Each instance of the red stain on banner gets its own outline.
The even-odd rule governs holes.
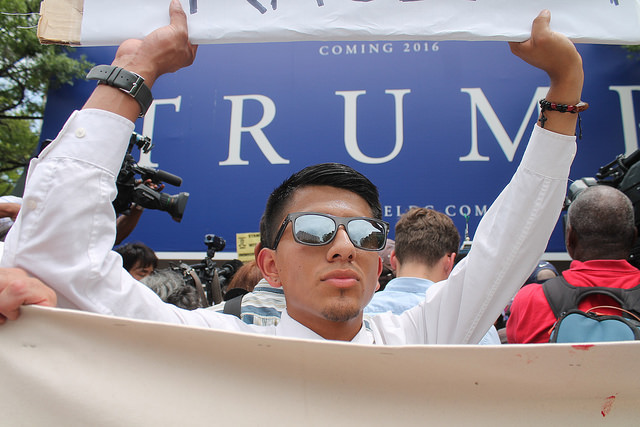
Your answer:
[[[585,344],[581,345],[574,345],[571,347],[577,350],[587,351],[591,349],[594,345],[592,344]]]
[[[615,402],[616,396],[617,395],[613,395],[606,398],[601,411],[602,416],[605,417],[608,415],[612,408],[613,403]]]

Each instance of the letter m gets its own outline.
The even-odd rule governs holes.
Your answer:
[[[511,140],[484,94],[480,88],[461,88],[461,92],[468,93],[471,101],[471,148],[469,153],[465,156],[459,158],[460,161],[490,161],[489,156],[482,156],[478,151],[478,132],[477,128],[478,122],[477,111],[481,113],[493,134],[497,140],[508,161],[513,161],[516,152],[529,122],[531,116],[534,111],[539,112],[538,100],[543,98],[548,91],[548,87],[538,87],[529,106],[515,138]]]

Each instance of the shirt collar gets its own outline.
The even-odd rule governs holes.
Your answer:
[[[627,261],[622,259],[618,259],[616,260],[591,260],[582,262],[575,260],[572,261],[570,267],[571,270],[612,270],[623,272],[637,273],[637,269]]]
[[[385,291],[392,290],[392,291],[413,293],[424,294],[429,287],[434,283],[430,280],[422,278],[410,277],[397,277],[388,282],[388,283],[384,290]]]
[[[285,309],[282,313],[280,321],[276,328],[276,335],[280,336],[305,339],[318,340],[325,340],[325,339],[310,329],[295,320],[289,316]],[[364,326],[364,322],[363,325],[358,333],[351,341],[352,343],[367,344],[374,344],[374,339],[372,331]]]

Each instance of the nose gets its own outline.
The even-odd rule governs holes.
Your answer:
[[[345,259],[350,260],[355,257],[356,249],[349,237],[344,226],[340,225],[333,240],[330,242],[327,256],[329,260],[340,259]]]

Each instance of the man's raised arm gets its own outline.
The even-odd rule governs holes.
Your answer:
[[[80,112],[73,113],[56,139],[32,162],[26,182],[23,207],[6,240],[2,266],[21,268],[55,289],[60,307],[76,308],[106,314],[182,323],[185,316],[195,319],[190,323],[207,324],[198,314],[191,315],[161,301],[150,289],[134,280],[122,267],[121,257],[111,250],[115,239],[115,215],[111,202],[116,196],[115,178],[119,171],[134,126],[133,122],[144,110],[143,106],[151,102],[150,94],[142,102],[116,87],[100,83]],[[156,30],[141,40],[126,40],[119,48],[111,65],[139,75],[149,88],[161,74],[173,72],[191,64],[195,60],[196,47],[189,42],[186,16],[178,0],[172,0],[170,7],[170,24]],[[44,291],[39,285],[21,292],[25,303],[37,301]],[[105,78],[115,76],[117,71],[110,74],[108,65],[100,68]],[[0,290],[9,296],[14,286],[7,287],[0,283]],[[4,308],[7,318],[15,316],[10,308]]]
[[[558,219],[564,199],[569,170],[576,151],[575,134],[578,115],[571,113],[580,102],[583,80],[582,60],[573,43],[566,37],[550,29],[550,13],[544,10],[533,20],[531,37],[525,42],[510,44],[513,53],[531,65],[546,72],[550,80],[550,87],[546,99],[548,109],[541,114],[518,168],[511,181],[483,217],[477,229],[470,253],[453,271],[446,282],[434,285],[427,291],[426,302],[422,307],[405,312],[408,323],[424,325],[426,342],[449,344],[458,343],[477,343],[525,280],[543,253]]]

